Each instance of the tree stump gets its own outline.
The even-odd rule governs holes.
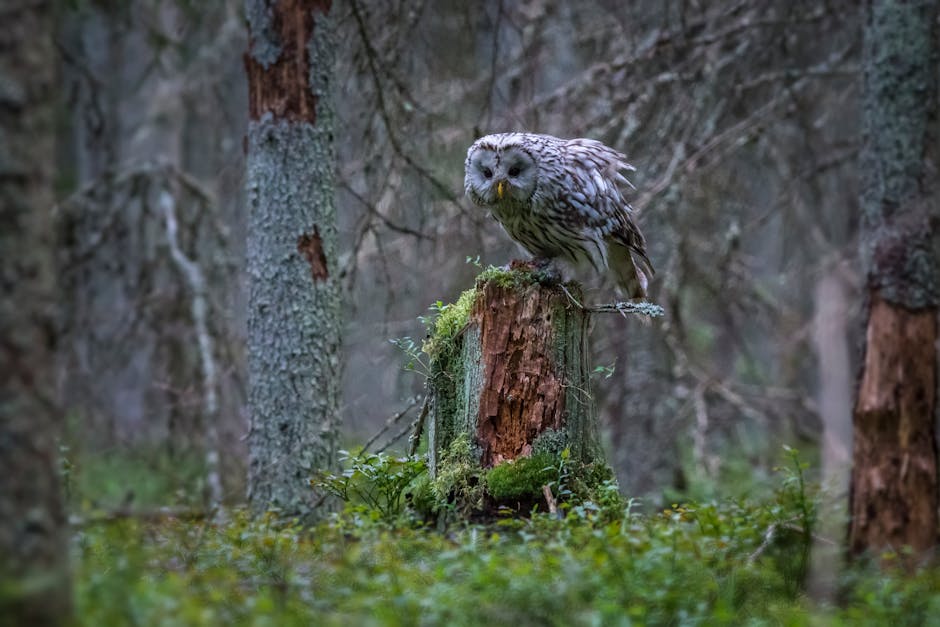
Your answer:
[[[456,304],[445,307],[434,326],[426,349],[430,356],[428,449],[430,473],[438,498],[456,500],[463,511],[492,509],[511,501],[521,509],[537,505],[543,509],[555,506],[544,485],[557,483],[564,470],[553,472],[547,467],[567,467],[583,478],[587,473],[595,480],[613,479],[598,438],[597,415],[591,392],[588,340],[589,313],[581,307],[581,289],[575,284],[544,283],[542,274],[526,264],[515,263],[510,271],[491,268],[478,277],[475,288],[464,293]],[[539,462],[526,464],[520,461],[535,459]],[[454,495],[462,484],[463,495]]]

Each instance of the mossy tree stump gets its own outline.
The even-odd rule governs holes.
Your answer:
[[[481,494],[473,485],[487,486],[489,469],[502,467],[493,479],[505,484],[507,468],[517,467],[531,485],[530,498],[519,503],[547,505],[538,477],[533,480],[531,464],[508,465],[518,460],[536,458],[549,465],[559,462],[577,470],[589,469],[592,477],[612,478],[598,437],[597,414],[592,397],[588,351],[589,313],[580,306],[581,290],[576,284],[543,283],[541,274],[526,264],[516,263],[510,271],[491,268],[478,277],[475,288],[464,293],[456,304],[446,306],[436,322],[426,349],[430,356],[428,448],[430,472],[439,498],[452,498],[458,482],[475,495],[471,510],[500,505],[497,491],[518,496],[526,489],[490,486],[489,494]],[[462,466],[461,474],[472,476],[454,477],[454,465]],[[558,472],[544,475],[557,478]]]

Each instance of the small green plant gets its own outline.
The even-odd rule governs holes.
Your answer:
[[[389,342],[401,351],[406,357],[406,361],[403,367],[404,370],[418,373],[425,377],[429,376],[430,368],[423,353],[420,345],[410,337],[406,336],[405,337],[389,339]]]
[[[785,567],[781,568],[794,592],[802,586],[808,572],[810,561],[810,553],[813,542],[812,532],[816,524],[818,505],[818,491],[807,484],[805,474],[810,464],[801,460],[799,451],[784,444],[783,448],[786,464],[774,469],[783,476],[782,485],[776,494],[780,512],[787,512],[787,516],[778,521],[778,526],[796,536],[797,541],[796,552],[797,559],[787,558]]]
[[[615,373],[616,369],[616,361],[607,366],[601,365],[595,367],[592,372],[592,376],[595,377],[603,376],[604,379],[608,379],[612,377]]]
[[[374,453],[361,456],[352,456],[346,451],[341,451],[342,460],[350,466],[340,474],[322,473],[312,480],[313,486],[324,490],[346,503],[361,504],[376,512],[385,520],[396,519],[402,512],[405,501],[404,497],[405,491],[427,468],[423,458],[404,457],[398,458],[382,453]]]
[[[797,449],[784,445],[783,449],[787,464],[775,469],[783,475],[782,489],[780,494],[788,506],[794,508],[798,513],[798,523],[802,531],[808,540],[816,520],[816,494],[810,492],[805,477],[805,473],[809,466],[808,462],[803,462]]]

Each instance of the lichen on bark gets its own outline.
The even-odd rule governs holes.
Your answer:
[[[251,108],[247,142],[249,321],[248,335],[250,432],[249,443],[249,500],[256,511],[275,508],[288,515],[313,516],[315,500],[308,483],[314,472],[335,465],[339,398],[340,295],[336,269],[337,241],[334,199],[333,148],[334,117],[330,91],[334,42],[333,23],[328,14],[329,2],[311,3],[291,1],[277,3],[249,0],[246,5],[252,43],[247,62]]]
[[[864,86],[862,123],[865,140],[861,154],[862,177],[860,247],[863,265],[871,287],[877,289],[885,300],[913,309],[936,306],[940,300],[940,285],[937,280],[937,262],[932,246],[930,218],[934,211],[929,202],[928,186],[933,184],[924,170],[924,159],[929,139],[928,124],[935,99],[937,72],[934,25],[937,13],[936,4],[930,1],[906,2],[882,0],[871,3],[863,49]]]

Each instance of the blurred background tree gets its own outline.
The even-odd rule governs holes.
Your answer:
[[[0,34],[0,223],[0,249],[4,261],[0,274],[0,373],[0,534],[0,624],[50,626],[69,624],[72,614],[71,584],[68,555],[68,528],[60,489],[59,446],[63,415],[55,398],[51,364],[55,347],[54,321],[57,287],[54,271],[54,244],[51,226],[55,151],[55,93],[56,65],[51,8],[46,1],[0,6],[0,16],[6,25]]]

